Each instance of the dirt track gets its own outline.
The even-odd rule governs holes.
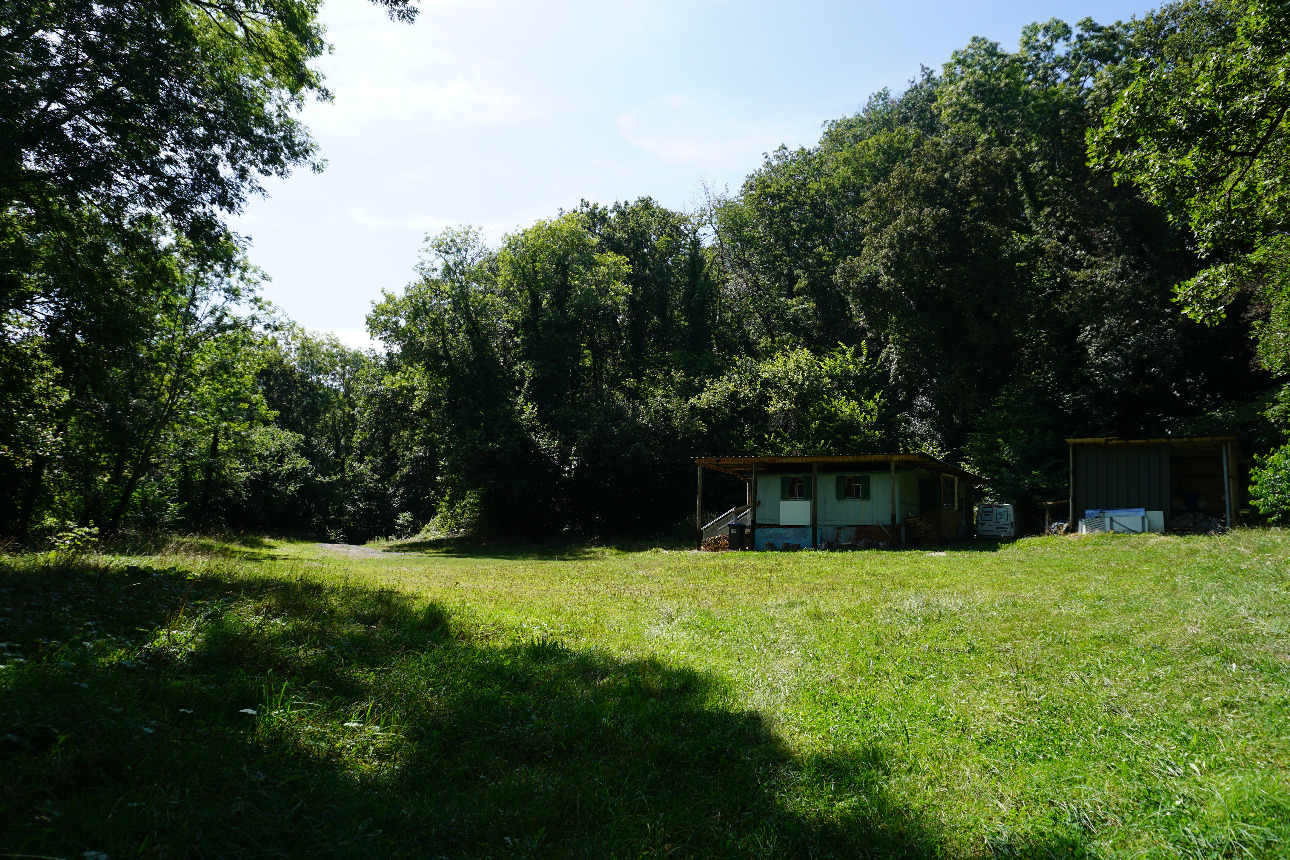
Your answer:
[[[315,545],[328,554],[338,556],[353,558],[380,558],[419,557],[418,553],[395,552],[367,546],[338,543],[319,543]]]

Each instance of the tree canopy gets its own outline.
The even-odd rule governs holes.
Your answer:
[[[314,144],[295,114],[306,96],[329,97],[311,62],[328,48],[310,0],[119,0],[0,1],[0,219],[0,393],[11,407],[0,411],[0,505],[7,531],[21,535],[47,510],[52,517],[118,527],[156,466],[162,439],[217,374],[205,362],[234,328],[249,326],[232,315],[253,297],[257,277],[223,220],[261,190],[259,179],[303,165],[317,166]],[[410,21],[416,12],[407,0],[378,0],[395,19]]]
[[[1118,180],[1133,183],[1173,221],[1193,236],[1203,267],[1176,287],[1184,310],[1195,319],[1215,323],[1254,304],[1252,330],[1263,366],[1282,377],[1290,370],[1290,63],[1290,4],[1273,0],[1216,0],[1170,4],[1151,14],[1138,26],[1139,48],[1125,83],[1101,124],[1088,132],[1093,163],[1112,169]],[[1283,389],[1269,416],[1284,426],[1288,393]],[[1283,503],[1264,493],[1265,510],[1276,515],[1290,514]],[[1283,470],[1287,459],[1282,455],[1268,462],[1267,469]],[[1266,474],[1255,487],[1271,487],[1275,479]]]
[[[328,92],[310,64],[326,47],[313,2],[159,1],[0,3],[0,52],[12,73],[0,87],[0,315],[0,530],[21,537],[80,523],[112,528],[257,528],[356,540],[432,527],[504,536],[669,536],[690,512],[693,456],[923,450],[982,473],[995,497],[1027,506],[1065,496],[1068,436],[1238,433],[1258,453],[1284,443],[1290,398],[1277,392],[1290,361],[1286,196],[1287,28],[1284,4],[1263,0],[1188,0],[1126,23],[1041,21],[1023,29],[1015,50],[978,37],[898,93],[876,92],[856,114],[830,121],[814,146],[773,150],[738,190],[685,214],[647,197],[605,205],[584,201],[490,243],[468,226],[428,236],[415,281],[383,295],[366,320],[382,350],[362,352],[302,330],[255,299],[259,275],[223,224],[271,176],[320,162],[296,109]],[[1282,499],[1284,452],[1267,461],[1255,489]],[[387,0],[392,18],[409,21],[415,11],[406,0]]]

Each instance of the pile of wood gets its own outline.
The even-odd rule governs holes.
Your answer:
[[[707,538],[702,541],[701,548],[704,551],[714,552],[719,551],[725,551],[729,549],[729,539],[727,534],[721,534]]]
[[[911,539],[918,543],[935,543],[937,538],[936,533],[930,521],[926,518],[909,514],[905,519],[905,523],[908,528]]]

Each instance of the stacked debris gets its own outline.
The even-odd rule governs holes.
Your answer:
[[[729,549],[729,539],[727,534],[720,534],[703,540],[701,546],[701,550],[710,552],[725,551]]]
[[[1221,518],[1212,517],[1200,511],[1191,511],[1174,517],[1170,525],[1170,531],[1174,533],[1193,534],[1200,534],[1221,533],[1227,530],[1225,524]]]
[[[916,544],[922,545],[937,542],[937,535],[930,521],[924,517],[912,515],[906,515],[905,522],[909,536]]]

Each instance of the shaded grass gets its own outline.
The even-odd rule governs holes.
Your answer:
[[[0,802],[0,851],[66,856],[393,855],[464,856],[1282,857],[1290,853],[1290,539],[1282,532],[1247,532],[1223,538],[1045,539],[927,553],[704,554],[607,548],[533,554],[418,546],[422,558],[331,559],[307,545],[273,544],[255,560],[224,551],[102,561],[57,572],[11,557],[0,575],[0,732],[6,770]]]
[[[654,660],[625,661],[545,640],[499,643],[455,626],[441,608],[388,591],[328,587],[312,582],[135,569],[5,572],[2,586],[24,619],[6,626],[5,758],[12,764],[3,796],[3,848],[16,853],[187,856],[275,855],[634,856],[653,853],[710,856],[852,853],[860,844],[882,846],[884,855],[922,855],[936,842],[928,824],[887,797],[875,775],[885,767],[881,751],[864,750],[851,757],[796,763],[754,713],[723,710],[718,680]],[[818,769],[856,786],[874,813],[815,823],[785,808],[776,795],[792,783],[813,783]]]
[[[649,551],[658,545],[640,541],[595,546],[577,545],[555,542],[548,543],[483,541],[469,536],[444,536],[375,542],[371,545],[392,553],[423,553],[442,558],[505,560],[545,560],[568,561],[596,558],[607,551],[616,553]],[[679,544],[669,549],[682,549]]]

